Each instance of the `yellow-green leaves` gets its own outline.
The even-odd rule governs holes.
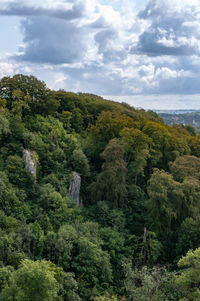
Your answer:
[[[177,278],[177,282],[182,288],[184,292],[185,298],[179,300],[181,301],[185,300],[199,301],[200,299],[200,252],[200,248],[195,249],[197,250],[191,250],[183,257],[179,260],[178,264],[179,268],[183,268],[183,269],[180,274]]]

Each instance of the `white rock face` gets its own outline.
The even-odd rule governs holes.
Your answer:
[[[36,178],[36,165],[34,161],[33,154],[32,152],[28,150],[24,150],[23,153],[23,157],[25,164],[26,169],[30,171],[35,178]]]
[[[70,183],[69,192],[70,197],[75,201],[76,205],[76,206],[80,206],[79,194],[80,194],[81,179],[80,175],[76,172],[73,172],[72,175],[72,179]]]

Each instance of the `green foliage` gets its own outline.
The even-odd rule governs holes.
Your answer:
[[[169,272],[164,268],[154,267],[153,269],[149,269],[145,266],[140,270],[136,268],[132,269],[130,261],[124,265],[125,273],[125,291],[127,296],[127,300],[148,301],[160,301],[158,300],[167,301],[174,301],[178,300],[182,295],[181,289],[179,287],[175,282],[175,274]]]
[[[88,146],[89,150],[87,150],[90,156],[91,157],[96,159],[97,156],[103,151],[110,140],[114,138],[119,138],[120,134],[120,131],[125,127],[132,126],[136,125],[135,124],[134,120],[127,116],[121,114],[109,112],[102,112],[98,117],[96,123],[96,125],[92,125],[89,129],[88,142]]]
[[[20,217],[18,216],[25,214],[26,206],[25,202],[24,204],[24,199],[26,195],[27,194],[23,191],[24,192],[20,193],[21,191],[16,188],[10,183],[6,174],[2,172],[0,172],[0,201],[1,207],[7,215],[14,214],[12,215]]]
[[[200,179],[200,159],[194,156],[185,155],[185,156],[178,157],[175,161],[170,164],[170,170],[173,176],[176,181],[183,182],[184,178],[188,177],[198,179]]]
[[[0,292],[2,292],[2,291],[7,285],[9,281],[10,276],[11,278],[12,273],[14,270],[15,269],[11,266],[7,266],[5,267],[1,267],[0,270]]]
[[[160,160],[164,161],[166,158],[166,154],[167,156],[169,151],[171,140],[171,136],[172,136],[167,127],[163,124],[156,123],[157,122],[152,122],[147,122],[143,129],[143,133],[149,136],[153,141],[153,146],[151,152],[153,162],[156,163]]]
[[[10,123],[8,118],[6,118],[5,113],[5,111],[1,111],[0,114],[0,134],[1,140],[4,134],[4,136],[10,134]]]
[[[147,202],[147,209],[149,210],[149,214],[152,219],[151,222],[153,225],[153,229],[162,237],[168,234],[172,228],[171,228],[175,221],[183,218],[183,213],[184,208],[183,195],[181,184],[173,180],[173,176],[168,173],[156,169],[153,174],[149,182],[148,189],[149,199]]]
[[[176,261],[190,249],[199,248],[200,204],[200,137],[191,126],[174,125],[173,127],[167,126],[155,112],[132,108],[129,104],[108,101],[96,95],[61,91],[51,91],[45,84],[34,77],[21,74],[0,79],[0,300],[32,300],[36,301],[53,300],[78,301],[99,300],[182,300],[198,300],[198,276],[195,270],[199,269],[197,261],[191,255],[188,267],[180,272],[175,283],[175,272],[169,272],[161,265],[167,263],[171,269],[177,269]],[[69,197],[70,175],[75,171],[81,175],[80,207],[76,207]],[[28,150],[33,154],[37,169],[36,179],[25,166],[24,150]],[[198,252],[194,251],[194,257],[198,258]]]
[[[63,299],[66,301],[81,301],[81,299],[78,294],[78,284],[76,280],[74,278],[74,274],[72,273],[65,273],[64,275],[63,292]]]
[[[162,248],[162,244],[158,241],[155,233],[150,231],[147,231],[145,227],[144,229],[144,233],[140,240],[139,241],[139,246],[138,244],[139,250],[138,258],[135,261],[141,265],[145,265],[152,266],[158,262],[158,259],[161,254]]]
[[[50,221],[54,226],[54,227],[59,228],[60,225],[65,222],[68,222],[71,218],[73,211],[73,209],[69,207],[69,206],[71,202],[68,197],[63,198],[59,192],[55,191],[55,189],[52,185],[48,183],[49,184],[45,184],[40,187],[40,196],[38,200],[39,204],[43,210],[45,212],[48,214]]]
[[[87,176],[89,176],[90,170],[90,168],[88,160],[86,156],[81,149],[75,149],[73,152],[72,161],[73,169],[79,173],[82,177]]]
[[[102,156],[105,162],[102,166],[102,172],[98,175],[97,180],[91,187],[92,192],[92,196],[98,201],[102,201],[104,200],[117,207],[122,205],[126,192],[126,184],[125,180],[126,174],[126,165],[123,159],[124,152],[124,148],[123,144],[121,144],[119,140],[113,138],[109,143],[102,154]]]
[[[178,236],[177,247],[176,245],[178,255],[181,256],[182,254],[186,254],[186,253],[188,250],[197,248],[199,246],[200,234],[199,229],[200,225],[200,221],[199,216],[195,219],[196,218],[187,217],[182,223],[180,228],[178,232]]]
[[[176,282],[181,288],[184,292],[184,298],[179,300],[192,300],[196,301],[199,300],[200,296],[200,292],[199,288],[200,282],[200,277],[199,273],[200,267],[200,248],[195,249],[197,250],[190,250],[186,255],[186,256],[181,258],[178,263],[179,268],[184,268],[184,269],[177,278]]]
[[[18,270],[13,271],[9,278],[9,285],[4,288],[0,296],[0,300],[16,300],[23,301],[27,300],[32,301],[40,301],[63,300],[59,296],[59,291],[61,286],[63,282],[64,274],[62,269],[57,267],[53,264],[44,260],[35,262],[28,260],[23,260]]]
[[[112,296],[109,294],[105,294],[104,296],[96,297],[92,300],[97,301],[117,301],[120,300],[116,297],[118,296]]]
[[[16,155],[14,156],[10,156],[7,158],[6,165],[7,172],[9,180],[11,183],[17,185],[18,187],[26,189],[26,187],[30,187],[33,186],[34,179],[31,173],[25,169],[23,159]]]

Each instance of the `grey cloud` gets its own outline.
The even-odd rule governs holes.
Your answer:
[[[178,12],[166,1],[161,0],[150,0],[145,9],[139,13],[139,17],[145,19],[150,19],[151,25],[140,35],[138,44],[133,46],[131,49],[132,53],[141,53],[145,54],[149,56],[160,56],[165,55],[182,56],[199,55],[200,53],[198,42],[199,38],[199,34],[195,28],[196,27],[189,27],[185,26],[185,20],[190,21],[195,21],[196,15],[195,11],[195,7],[189,10],[185,9]],[[191,38],[193,38],[193,43],[190,42]]]
[[[123,46],[121,50],[118,46],[120,45],[119,42],[120,40],[119,35],[116,29],[112,28],[109,28],[101,30],[95,35],[94,39],[95,41],[98,46],[98,52],[103,55],[104,62],[111,61],[121,60],[126,57],[127,53],[126,54],[126,50]]]
[[[27,17],[28,16],[49,16],[68,20],[80,18],[84,15],[85,8],[83,2],[80,2],[74,3],[71,9],[61,9],[57,8],[53,9],[44,8],[39,6],[32,6],[22,3],[16,2],[12,1],[14,2],[9,2],[4,8],[0,8],[0,15],[10,15]]]
[[[54,8],[45,9],[41,6],[31,6],[23,4],[19,4],[15,1],[10,3],[5,7],[0,10],[0,14],[5,14],[23,16],[27,16],[26,20],[21,22],[21,27],[24,38],[23,39],[25,46],[25,48],[19,47],[19,54],[14,58],[20,61],[26,61],[44,63],[59,64],[79,62],[83,63],[83,58],[88,56],[87,50],[95,45],[98,53],[101,54],[104,62],[110,60],[119,60],[123,55],[122,51],[117,50],[115,46],[118,42],[114,43],[118,38],[117,30],[113,28],[106,20],[103,15],[98,14],[96,20],[92,21],[80,26],[80,18],[84,16],[88,18],[84,0],[73,0],[75,1],[67,0],[65,2],[73,2],[73,6],[71,10],[62,10]]]
[[[168,8],[166,4],[161,0],[162,1],[154,0],[149,0],[144,10],[140,11],[138,15],[139,17],[144,19],[162,17],[160,16],[165,16],[168,10]]]
[[[102,55],[102,59],[104,63],[110,60],[120,60],[127,55],[120,43],[120,38],[117,30],[108,23],[102,14],[97,14],[97,20],[89,22],[84,26],[80,26],[80,22],[79,18],[84,17],[88,18],[86,8],[84,0],[66,0],[66,3],[71,2],[73,5],[71,10],[63,10],[59,9],[59,6],[50,8],[45,8],[41,5],[29,5],[23,1],[21,3],[17,3],[17,1],[8,2],[8,4],[0,9],[0,14],[8,15],[27,16],[26,20],[22,22],[21,26],[24,37],[23,41],[25,45],[25,48],[19,47],[19,53],[15,58],[19,61],[25,61],[58,64],[80,62],[86,53],[88,48],[95,46],[97,50],[98,54]],[[92,18],[98,10],[92,15],[89,16]]]
[[[181,77],[177,78],[173,78],[166,80],[163,79],[159,81],[159,93],[162,94],[172,93],[177,94],[195,94],[200,93],[199,83],[199,79],[197,78]],[[155,90],[151,92],[155,92]]]
[[[179,36],[174,37],[172,41],[174,45],[172,46],[168,46],[163,43],[159,42],[163,39],[165,39],[166,43],[166,44],[170,42],[170,35],[162,35],[159,31],[157,26],[156,28],[152,28],[141,35],[139,39],[139,42],[135,48],[135,46],[131,48],[131,52],[134,53],[141,53],[146,54],[150,56],[175,55],[173,56],[189,56],[200,53],[198,48],[197,45],[190,45],[190,43],[187,43],[180,45],[179,38]],[[189,40],[189,36],[183,36],[184,39],[185,37],[188,41]]]
[[[90,25],[91,28],[97,29],[102,28],[100,29],[108,27],[108,25],[104,17],[102,16],[99,17],[99,18],[92,23]]]
[[[24,39],[25,45],[24,54],[17,55],[15,58],[19,61],[27,61],[43,63],[50,63],[54,64],[71,63],[78,60],[79,62],[83,57],[87,49],[87,44],[86,33],[84,28],[79,28],[73,23],[58,19],[51,18],[49,17],[41,16],[39,17],[31,17],[22,22],[22,24],[24,35]]]
[[[122,94],[128,90],[124,90],[124,86],[122,82],[122,78],[118,74],[111,76],[110,75],[109,65],[107,68],[104,66],[98,66],[85,66],[85,68],[81,69],[61,67],[59,70],[64,74],[65,74],[71,78],[73,83],[72,86],[76,87],[75,91],[82,92],[86,92],[99,95],[107,95],[111,93],[114,95],[118,95]],[[66,87],[68,84],[66,79],[66,81]],[[78,84],[78,89],[77,87]]]
[[[119,95],[150,94],[157,93],[161,94],[174,93],[186,94],[199,93],[199,86],[200,70],[198,41],[200,33],[195,26],[191,26],[193,19],[200,23],[195,16],[195,12],[191,15],[182,11],[176,14],[168,4],[168,0],[150,1],[147,7],[140,14],[140,19],[134,20],[127,16],[127,23],[131,26],[126,26],[116,18],[116,25],[114,17],[112,26],[108,17],[102,14],[106,10],[89,12],[84,11],[84,0],[70,2],[74,5],[72,10],[62,11],[58,9],[40,9],[35,7],[32,12],[28,7],[19,4],[18,8],[10,10],[20,15],[28,15],[22,23],[22,28],[25,46],[15,58],[21,66],[33,62],[32,66],[40,66],[42,74],[46,73],[46,78],[55,72],[64,74],[61,87],[72,90],[104,95]],[[41,63],[48,63],[50,69],[46,70]],[[69,68],[63,67],[63,63],[72,64]],[[79,17],[84,15],[85,19],[80,22]],[[138,25],[141,30],[135,29]]]
[[[110,28],[108,29],[102,30],[98,32],[95,36],[95,41],[98,45],[99,53],[103,53],[104,54],[109,51],[110,46],[111,47],[110,43],[116,35],[117,34],[115,30]]]

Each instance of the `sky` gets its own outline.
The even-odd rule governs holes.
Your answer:
[[[145,109],[200,109],[200,0],[42,0],[0,0],[0,78],[20,73],[35,76],[46,83],[48,87],[55,90],[62,89],[68,91],[92,93],[114,100],[127,102],[135,107],[141,107]]]

